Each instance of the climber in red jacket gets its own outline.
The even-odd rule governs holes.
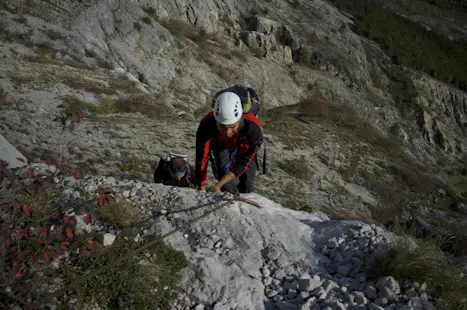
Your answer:
[[[217,192],[226,191],[234,194],[241,193],[249,193],[254,191],[254,184],[257,167],[257,150],[261,142],[262,132],[259,120],[253,113],[243,113],[240,97],[232,92],[224,92],[217,97],[213,111],[207,114],[200,122],[196,136],[196,155],[195,172],[198,188],[204,192],[207,179],[207,170],[209,159],[211,162],[213,173],[218,181],[213,189]]]

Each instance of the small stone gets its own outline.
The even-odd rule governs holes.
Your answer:
[[[316,304],[317,306],[317,301],[316,297],[310,297],[304,304],[303,303],[299,309],[302,310],[308,310],[312,309]]]
[[[377,305],[373,303],[371,303],[369,309],[372,310],[384,310],[384,308]]]
[[[285,281],[287,282],[284,282],[283,286],[284,290],[288,291],[291,290],[297,290],[299,289],[299,285],[298,281],[289,282]]]
[[[263,277],[269,277],[271,273],[269,269],[264,267],[263,268],[262,273]]]
[[[276,305],[279,310],[296,310],[297,308],[297,306],[288,302],[280,301],[281,302],[277,302]]]
[[[338,301],[337,301],[332,309],[341,310],[346,310],[347,308],[344,304]]]
[[[367,280],[367,279],[366,275],[362,274],[359,274],[361,275],[358,275],[358,280],[361,282],[366,282]]]
[[[224,306],[220,303],[216,303],[213,308],[213,310],[227,310],[225,306]]]
[[[378,280],[376,284],[376,288],[381,291],[382,291],[384,287],[388,288],[394,292],[395,294],[399,294],[400,292],[400,286],[399,284],[393,277],[389,276],[388,277],[380,278]],[[382,297],[386,297],[388,296],[384,296]]]
[[[427,287],[427,285],[424,281],[420,286],[419,288],[419,292],[423,292],[426,291]]]
[[[266,296],[269,298],[271,298],[277,295],[278,295],[278,291],[269,289],[267,290],[266,291]]]
[[[188,239],[189,235],[188,234],[184,234],[184,238],[187,239]]]
[[[292,299],[296,298],[298,294],[296,290],[292,289],[290,289],[289,288],[288,293],[287,295],[288,299]]]
[[[373,287],[373,286],[369,286],[367,287],[365,292],[369,299],[374,300],[377,298],[377,292],[376,288]]]
[[[347,277],[344,277],[340,278],[338,282],[340,286],[350,286],[351,280],[352,279]]]
[[[355,302],[359,304],[366,304],[368,302],[367,299],[362,292],[357,292],[353,295],[355,295]]]
[[[291,275],[287,275],[285,278],[285,281],[289,282],[293,282],[296,278],[295,277]]]
[[[355,298],[354,295],[347,293],[345,293],[343,297],[343,299],[344,301],[349,303],[353,303]]]
[[[282,280],[284,277],[285,279],[286,274],[284,270],[281,268],[279,268],[275,270],[274,273],[273,277],[277,279]]]
[[[272,278],[270,277],[267,277],[263,278],[263,284],[266,286],[268,286],[272,284]]]
[[[323,286],[322,286],[325,290],[327,292],[336,287],[338,287],[338,284],[333,281],[329,280],[326,280],[323,284]]]
[[[379,292],[379,296],[382,297],[386,298],[391,301],[394,300],[397,294],[394,291],[387,287],[383,287]]]
[[[218,241],[214,244],[215,249],[216,248],[218,248],[222,246],[222,241],[220,240]]]
[[[428,302],[428,294],[426,292],[422,292],[420,295],[420,299],[425,302]]]
[[[413,298],[418,297],[418,295],[417,290],[416,292],[414,288],[410,288],[407,292],[406,290],[406,294],[409,298]]]
[[[327,294],[327,292],[322,286],[311,292],[312,297],[313,296],[315,296],[321,301],[323,301],[325,298]]]
[[[115,242],[115,238],[117,238],[118,237],[113,234],[107,233],[103,235],[105,236],[104,237],[102,243],[105,246],[110,246]]]
[[[194,309],[195,310],[204,310],[205,308],[206,307],[202,304],[197,305]]]
[[[123,197],[125,198],[129,198],[130,194],[130,191],[129,190],[125,190],[124,192],[123,190]]]
[[[342,293],[344,294],[348,292],[348,288],[344,286],[340,287],[341,294]]]
[[[162,209],[161,208],[160,213],[163,215],[167,214],[167,210],[166,209]]]
[[[301,291],[300,293],[300,297],[304,300],[308,299],[311,295],[310,294],[310,293],[305,291]]]
[[[335,237],[333,238],[329,240],[328,239],[327,246],[330,249],[332,249],[338,246],[338,244],[336,239]]]
[[[343,276],[348,276],[346,275],[350,272],[351,268],[351,267],[344,265],[342,265],[337,268],[337,273]]]
[[[303,274],[299,280],[299,288],[301,291],[305,291],[309,292],[314,290],[322,285],[322,281],[318,275],[313,276],[313,278],[308,274]]]
[[[276,302],[276,303],[282,301],[283,299],[284,298],[280,295],[276,295],[271,298]]]

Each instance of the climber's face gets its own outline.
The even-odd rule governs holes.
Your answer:
[[[220,134],[224,136],[231,137],[238,131],[239,126],[239,122],[236,122],[232,124],[227,125],[218,123],[216,122],[218,130],[219,130]]]

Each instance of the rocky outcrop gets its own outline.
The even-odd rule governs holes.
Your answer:
[[[467,93],[422,74],[417,74],[413,73],[412,78],[417,89],[418,95],[415,100],[421,110],[419,114],[419,124],[423,137],[431,144],[436,146],[445,152],[458,156],[462,156],[467,148],[465,137],[467,137]]]
[[[23,155],[12,145],[5,139],[3,135],[0,134],[0,160],[4,161],[5,162],[7,167],[12,169],[21,167],[27,164],[27,160],[24,155]]]
[[[266,18],[255,15],[246,19],[247,27],[247,31],[243,31],[238,34],[239,39],[251,50],[260,57],[265,57],[269,59],[274,59],[286,63],[292,63],[294,60],[292,55],[296,54],[300,46],[297,40],[293,38],[292,31],[285,25]]]
[[[388,244],[397,240],[394,235],[377,226],[355,221],[331,221],[321,212],[301,212],[287,209],[276,203],[257,194],[249,194],[243,196],[263,205],[262,209],[237,201],[228,202],[232,198],[229,194],[216,195],[198,192],[194,190],[93,176],[67,183],[58,181],[71,196],[74,190],[82,189],[92,196],[98,186],[111,190],[117,198],[122,196],[141,208],[142,214],[159,214],[147,216],[138,241],[167,233],[176,228],[183,228],[165,239],[166,243],[185,254],[189,261],[189,267],[182,271],[181,287],[192,302],[198,304],[197,309],[231,309],[315,309],[328,307],[341,309],[369,307],[373,309],[398,309],[404,306],[432,308],[432,298],[425,283],[421,288],[414,283],[400,282],[391,277],[380,278],[376,281],[367,281],[366,271],[376,256],[383,254]],[[189,221],[226,202],[226,206],[187,227],[182,226]],[[115,233],[103,232],[104,238],[115,240]],[[183,309],[175,302],[173,309]]]

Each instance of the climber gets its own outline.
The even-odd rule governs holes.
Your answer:
[[[213,173],[218,182],[214,186],[214,192],[248,193],[254,191],[254,184],[257,167],[255,163],[258,148],[261,142],[262,132],[259,120],[253,113],[243,113],[240,97],[233,92],[226,91],[218,95],[216,99],[213,111],[208,113],[200,122],[196,136],[196,157],[195,172],[199,189],[205,191],[208,163],[210,159]]]
[[[251,113],[255,115],[259,119],[260,104],[258,96],[254,88],[246,86],[236,84],[236,85],[223,89],[217,92],[212,99],[212,108],[214,108],[217,99],[219,95],[225,92],[232,92],[236,94],[240,97],[241,102],[243,111],[244,114]],[[263,152],[263,173],[266,174],[266,149],[264,145]],[[259,154],[264,142],[263,136],[262,136],[257,150],[257,154]],[[255,162],[259,171],[258,156],[255,156]]]
[[[172,186],[183,187],[196,188],[196,182],[194,170],[193,168],[187,161],[186,155],[179,154],[175,153],[171,153],[161,157],[157,168],[154,173],[154,182]]]

